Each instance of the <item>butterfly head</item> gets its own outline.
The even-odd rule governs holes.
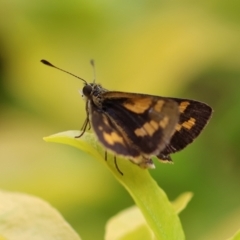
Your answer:
[[[88,100],[90,98],[92,94],[93,88],[91,85],[92,84],[85,84],[82,90],[82,96],[87,98]]]
[[[85,84],[83,88],[81,94],[82,92],[82,98],[83,96],[86,100],[90,100],[92,99],[95,103],[95,99],[97,99],[101,98],[102,94],[107,91],[106,89],[102,88],[103,87],[99,84],[93,83],[89,83],[91,84]]]

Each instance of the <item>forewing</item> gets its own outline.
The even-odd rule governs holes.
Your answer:
[[[159,97],[137,94],[113,92],[107,92],[103,94],[102,106],[101,108],[97,107],[92,102],[91,107],[92,115],[91,120],[92,126],[99,139],[107,149],[109,149],[118,154],[135,157],[141,155],[148,156],[160,153],[166,146],[169,142],[175,130],[176,125],[179,120],[179,109],[176,101]]]
[[[161,159],[166,160],[170,160],[169,154],[182,150],[184,148],[194,140],[201,132],[205,126],[208,122],[212,114],[212,109],[206,104],[201,102],[185,99],[170,98],[178,104],[180,114],[178,123],[175,128],[175,132],[172,137],[170,142],[165,148],[158,156]]]
[[[141,154],[139,150],[130,144],[129,140],[126,137],[120,129],[116,126],[108,115],[100,109],[96,107],[93,103],[90,103],[90,107],[89,112],[90,113],[91,125],[93,128],[99,140],[106,148],[107,149],[117,154],[130,157],[135,158],[139,157]]]

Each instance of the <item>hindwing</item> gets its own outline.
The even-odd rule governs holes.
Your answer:
[[[175,128],[175,131],[172,137],[170,142],[163,150],[158,156],[161,160],[171,160],[170,154],[181,150],[193,141],[201,132],[205,126],[208,122],[212,114],[212,110],[211,107],[204,103],[192,100],[186,99],[170,98],[178,104],[180,114],[178,123]]]

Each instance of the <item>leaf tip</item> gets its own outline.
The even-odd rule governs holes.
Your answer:
[[[43,139],[45,142],[49,142],[49,136],[45,137],[43,137]]]

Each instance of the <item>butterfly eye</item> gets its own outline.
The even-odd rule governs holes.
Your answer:
[[[88,85],[86,85],[84,86],[82,91],[84,96],[89,97],[91,94],[92,90],[92,86]]]

